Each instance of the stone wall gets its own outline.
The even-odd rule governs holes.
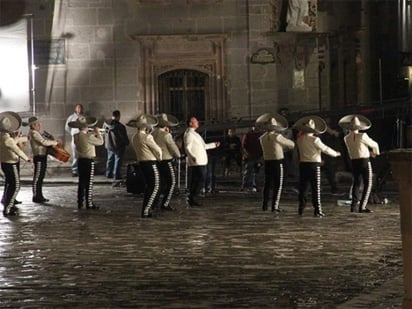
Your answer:
[[[100,119],[100,123],[110,116],[112,110],[120,109],[123,123],[143,112],[145,103],[137,89],[145,82],[138,79],[137,72],[144,64],[139,56],[142,46],[130,37],[137,35],[181,35],[224,34],[226,38],[224,50],[224,94],[226,98],[227,118],[240,117],[253,118],[267,111],[275,112],[281,107],[299,110],[316,110],[319,106],[318,54],[317,35],[279,32],[285,1],[279,0],[252,0],[246,1],[230,0],[192,1],[182,0],[147,1],[129,0],[61,0],[49,1],[26,0],[28,4],[26,10],[34,15],[35,39],[54,38],[65,38],[65,64],[41,66],[36,70],[36,113],[44,122],[45,129],[66,141],[66,148],[70,147],[64,131],[64,120],[71,114],[76,103],[83,103],[87,113]],[[328,92],[322,100],[329,104]],[[260,60],[252,62],[254,55]],[[98,156],[104,156],[103,148]]]

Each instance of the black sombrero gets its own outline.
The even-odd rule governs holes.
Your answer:
[[[312,116],[307,116],[303,117],[296,121],[292,128],[302,131],[306,133],[310,133],[321,134],[325,132],[327,128],[327,125],[325,121],[320,117],[315,115],[310,115]]]

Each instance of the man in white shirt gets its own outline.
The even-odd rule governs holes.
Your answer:
[[[371,122],[365,117],[361,115],[346,115],[338,122],[341,127],[350,131],[344,138],[344,139],[352,165],[352,172],[353,178],[351,212],[355,211],[358,202],[360,201],[358,212],[363,213],[370,213],[372,211],[366,207],[372,187],[372,168],[370,160],[370,156],[374,157],[380,154],[378,143],[372,139],[364,132],[358,132],[361,130],[368,130],[371,126]],[[360,187],[363,180],[364,189],[360,198]]]
[[[76,146],[74,142],[74,138],[73,138],[75,134],[79,133],[80,130],[77,128],[70,128],[68,124],[75,121],[79,118],[79,116],[83,115],[83,108],[82,104],[76,104],[73,114],[72,114],[67,118],[65,126],[65,131],[71,135],[72,159],[72,176],[77,178],[78,174],[78,156]]]
[[[200,190],[204,183],[205,175],[205,169],[208,162],[208,156],[206,150],[215,148],[220,146],[220,142],[205,143],[203,139],[195,130],[199,128],[199,123],[196,117],[191,117],[187,123],[188,127],[184,135],[184,145],[187,158],[187,164],[189,168],[190,181],[189,182],[189,193],[187,202],[190,207],[200,206],[196,198]]]

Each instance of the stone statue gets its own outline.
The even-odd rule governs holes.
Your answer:
[[[308,0],[288,0],[287,23],[286,32],[309,32],[313,29],[308,24],[304,22],[304,17],[308,16],[309,9]]]

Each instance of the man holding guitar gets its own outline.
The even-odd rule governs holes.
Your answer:
[[[33,194],[32,201],[36,203],[44,203],[50,201],[44,197],[42,190],[44,178],[46,173],[47,165],[47,153],[48,147],[54,146],[58,145],[58,142],[51,138],[46,137],[40,133],[41,125],[39,121],[36,117],[30,117],[27,123],[25,122],[22,124],[25,126],[29,126],[30,130],[28,134],[28,138],[32,149],[34,168],[33,181],[32,186],[32,190]]]

